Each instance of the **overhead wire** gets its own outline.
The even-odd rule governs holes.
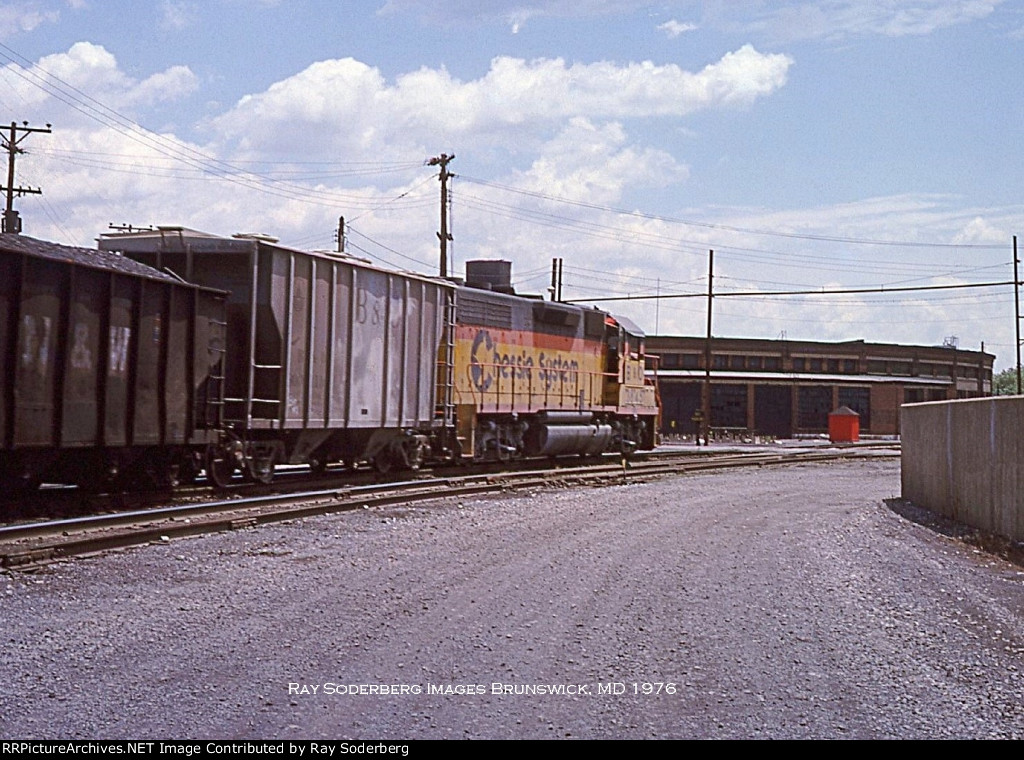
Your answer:
[[[7,45],[0,43],[0,59],[8,61],[11,65],[0,71],[11,74],[36,87],[90,119],[159,154],[190,166],[208,175],[269,195],[321,205],[332,206],[343,200],[349,203],[367,203],[362,196],[310,188],[241,169],[233,164],[209,155],[180,140],[173,140],[152,132],[126,116],[23,57]]]
[[[902,247],[974,249],[997,249],[1005,246],[993,244],[953,244],[861,238],[846,236],[834,236],[806,233],[794,233],[688,220],[670,216],[629,210],[556,196],[536,191],[531,191],[477,178],[462,176],[465,181],[509,192],[564,204],[649,220],[654,220],[695,227],[753,235],[826,242],[833,242],[858,245],[868,245]]]

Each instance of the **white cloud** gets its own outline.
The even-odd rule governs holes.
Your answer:
[[[439,23],[451,23],[455,21],[480,21],[497,20],[505,22],[515,28],[531,18],[550,17],[563,18],[597,16],[615,13],[626,13],[645,9],[651,4],[642,0],[387,0],[378,12],[382,14],[410,14]]]
[[[626,188],[639,185],[650,187],[662,186],[687,179],[688,170],[677,163],[672,156],[662,151],[627,146],[627,136],[621,125],[613,123],[598,127],[582,117],[573,117],[562,131],[540,149],[539,155],[528,170],[515,178],[515,184],[523,189],[568,199],[606,205],[616,203]]]
[[[186,66],[176,66],[140,81],[128,76],[120,69],[114,56],[101,46],[86,42],[78,42],[66,52],[45,56],[35,66],[23,67],[13,64],[0,68],[0,84],[32,110],[25,118],[38,118],[67,127],[98,116],[103,121],[101,104],[113,109],[127,109],[180,98],[198,89],[198,80]],[[58,92],[62,94],[59,100],[52,96]]]
[[[803,39],[839,39],[850,36],[878,35],[892,37],[930,34],[938,30],[972,22],[988,17],[1005,0],[815,0],[811,2],[788,2],[771,4],[766,11],[760,2],[720,2],[712,4],[709,14],[719,26],[734,28],[779,40],[793,41]]]
[[[43,4],[34,0],[22,0],[24,1],[7,2],[0,6],[0,39],[6,39],[17,34],[31,31],[46,23],[55,23],[59,18],[59,11],[45,10]]]
[[[283,140],[304,140],[311,149],[336,155],[341,150],[393,150],[397,146],[420,146],[449,141],[482,141],[514,129],[514,140],[531,146],[577,115],[589,119],[635,119],[685,116],[700,110],[730,105],[746,105],[783,87],[792,59],[784,55],[763,54],[747,45],[694,73],[670,64],[597,62],[568,64],[560,59],[495,58],[486,74],[472,81],[456,81],[446,69],[423,68],[387,82],[379,70],[352,59],[322,61],[272,86],[265,92],[244,97],[235,107],[211,123],[224,139],[236,141],[242,150],[271,150]]]
[[[668,37],[673,39],[678,37],[687,32],[696,30],[698,26],[694,24],[681,22],[673,19],[662,24],[657,27],[660,31],[664,31]]]
[[[198,9],[195,3],[178,0],[162,0],[160,7],[160,27],[166,30],[181,30],[194,25],[198,17]]]
[[[989,220],[981,216],[977,216],[964,224],[961,230],[953,236],[953,242],[960,244],[998,244],[1003,243],[1012,238],[1012,233],[1006,229],[994,224]]]

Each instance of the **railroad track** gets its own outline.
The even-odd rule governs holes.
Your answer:
[[[224,499],[213,501],[0,527],[0,567],[11,570],[30,571],[63,559],[149,543],[166,543],[176,538],[244,528],[348,510],[454,498],[526,488],[632,482],[658,476],[734,467],[769,466],[828,461],[856,457],[899,456],[898,443],[879,446],[831,449],[826,451],[758,452],[662,452],[639,461],[494,473],[483,473],[371,485],[351,485]]]

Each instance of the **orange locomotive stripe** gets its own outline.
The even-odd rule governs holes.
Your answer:
[[[510,330],[469,325],[458,325],[456,329],[456,341],[474,341],[481,331],[487,332],[494,343],[512,347],[536,348],[569,353],[583,353],[587,355],[601,355],[604,343],[599,339],[589,339],[561,336],[523,330]]]

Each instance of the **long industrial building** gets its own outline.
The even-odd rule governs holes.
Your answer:
[[[835,343],[731,338],[711,338],[710,347],[711,428],[716,431],[785,438],[828,431],[828,414],[844,406],[860,414],[860,433],[891,436],[899,433],[899,407],[904,403],[991,396],[994,355],[980,351],[962,350],[952,345],[924,346],[872,343],[860,340]],[[702,388],[706,380],[706,339],[697,337],[647,336],[646,352],[657,356],[657,375],[663,407],[662,433],[691,436],[695,430],[695,415],[702,407]]]

